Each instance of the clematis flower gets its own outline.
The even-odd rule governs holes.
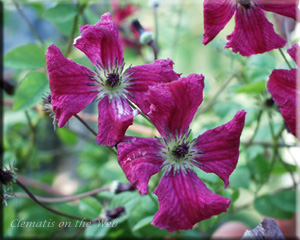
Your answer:
[[[283,48],[287,41],[275,33],[273,26],[267,19],[263,10],[272,12],[292,18],[296,20],[296,17],[299,13],[298,4],[298,0],[229,0],[204,0],[204,31],[203,44],[206,45],[222,30],[235,13],[235,28],[233,33],[227,36],[228,43],[226,43],[225,48],[232,48],[232,51],[236,53],[238,52],[244,56],[249,56],[254,54],[263,53],[278,48]]]
[[[208,173],[214,173],[222,179],[227,187],[230,175],[235,168],[239,157],[239,145],[241,132],[244,126],[245,111],[239,111],[233,119],[224,125],[205,132],[194,140],[190,140],[188,128],[197,110],[203,99],[204,77],[196,74],[192,74],[185,78],[181,78],[175,81],[150,87],[147,96],[146,104],[147,114],[161,135],[161,138],[126,137],[117,145],[118,155],[118,161],[130,183],[137,188],[141,195],[148,193],[148,183],[151,176],[163,170],[163,176],[154,192],[158,197],[159,209],[151,223],[161,229],[166,229],[170,232],[191,229],[195,223],[226,211],[230,204],[230,200],[214,193],[206,187],[203,181],[198,178],[194,170],[198,168]]]
[[[297,118],[300,119],[300,113],[299,108],[297,111],[297,106],[300,106],[300,86],[297,82],[297,73],[298,69],[294,68],[290,70],[280,69],[275,69],[271,74],[267,86],[268,90],[272,95],[274,100],[280,107],[280,111],[292,134],[296,136],[300,141],[300,126],[297,127]],[[300,65],[300,48],[298,44],[294,44],[292,48],[288,50],[289,55],[293,58],[299,69]],[[298,77],[299,80],[299,74]]]
[[[92,70],[73,61],[64,57],[60,50],[55,45],[51,44],[46,54],[50,88],[51,92],[51,103],[57,119],[58,119],[58,127],[63,127],[70,118],[82,110],[93,101],[98,101],[98,108],[99,114],[97,143],[100,144],[113,146],[123,137],[128,126],[132,124],[133,120],[137,112],[132,109],[128,103],[128,99],[143,110],[144,95],[149,86],[164,82],[168,82],[180,77],[173,70],[173,63],[170,59],[162,60],[157,60],[150,64],[130,67],[125,70],[125,65],[123,57],[123,52],[118,35],[118,30],[116,25],[112,20],[110,14],[106,13],[101,18],[101,20],[94,25],[87,25],[80,28],[81,36],[74,40],[74,46],[86,54],[97,70]]]

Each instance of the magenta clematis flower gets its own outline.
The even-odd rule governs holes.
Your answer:
[[[299,82],[297,85],[297,75],[298,69],[294,68],[290,70],[279,69],[275,69],[271,74],[267,86],[268,90],[272,95],[274,100],[280,107],[280,111],[292,134],[296,136],[300,141],[300,126],[297,127],[297,123],[296,119],[300,119],[300,113],[299,109],[300,103],[300,87]],[[292,48],[287,51],[294,60],[299,68],[300,66],[300,48],[298,44],[294,44]],[[296,109],[298,105],[298,110]],[[299,80],[299,74],[298,77]]]
[[[272,12],[292,18],[296,20],[296,17],[299,13],[298,4],[299,0],[230,0],[204,0],[204,31],[203,44],[206,45],[222,30],[235,13],[235,28],[233,33],[227,36],[228,42],[226,43],[225,48],[232,48],[232,51],[236,53],[238,52],[244,56],[249,56],[254,54],[263,53],[278,48],[283,48],[287,41],[275,33],[273,26],[267,19],[263,10]]]
[[[53,43],[49,48],[46,54],[50,88],[51,92],[51,103],[57,119],[59,127],[63,127],[70,118],[82,110],[93,101],[98,101],[99,116],[97,142],[100,144],[113,146],[123,137],[128,126],[132,124],[133,120],[137,112],[132,110],[128,102],[128,99],[143,110],[144,95],[149,86],[164,82],[169,82],[181,76],[173,71],[173,63],[170,59],[164,60],[157,60],[150,64],[142,65],[128,68],[124,70],[125,63],[123,57],[123,52],[118,35],[118,30],[116,25],[112,20],[110,14],[106,13],[101,18],[101,20],[94,25],[87,25],[80,28],[81,36],[74,40],[74,46],[86,54],[97,69],[94,71],[71,60],[64,57],[60,50]]]
[[[158,197],[159,209],[151,223],[161,229],[166,229],[170,232],[191,229],[195,223],[226,211],[230,204],[230,200],[214,193],[206,187],[204,183],[197,176],[193,169],[199,168],[208,173],[216,173],[225,183],[227,188],[229,176],[235,168],[238,160],[240,136],[244,125],[245,111],[239,111],[233,120],[222,126],[207,131],[194,140],[189,140],[189,126],[197,110],[203,99],[204,76],[191,73],[187,78],[181,78],[172,82],[150,87],[147,96],[147,114],[163,138],[126,137],[117,145],[118,155],[118,161],[130,183],[138,189],[141,194],[148,194],[148,182],[151,176],[163,170],[164,174],[154,192]]]

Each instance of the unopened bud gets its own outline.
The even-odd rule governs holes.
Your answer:
[[[56,129],[57,121],[57,120],[54,110],[53,112],[53,108],[51,104],[51,94],[47,94],[49,95],[45,95],[41,98],[43,99],[43,103],[41,103],[42,107],[43,105],[42,110],[45,111],[53,120],[54,131]]]
[[[106,213],[107,220],[110,220],[108,221],[118,218],[121,214],[121,213],[125,212],[125,208],[122,206],[120,206],[112,210],[107,210]]]
[[[0,170],[0,182],[4,185],[9,185],[14,179],[14,174],[10,171],[5,171],[1,169]]]
[[[152,32],[145,30],[143,26],[142,26],[138,20],[134,20],[132,23],[133,28],[136,30],[139,36],[139,40],[141,44],[149,44],[152,40],[153,42],[153,36]]]
[[[149,42],[153,41],[153,36],[152,32],[148,31],[145,31],[145,32],[141,34],[139,39],[140,43],[145,45],[151,43]]]
[[[115,194],[116,194],[127,191],[133,191],[136,189],[129,183],[121,183],[117,181],[113,181],[110,187],[110,191]]]

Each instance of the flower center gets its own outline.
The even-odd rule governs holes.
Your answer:
[[[90,86],[96,86],[99,88],[93,91],[98,91],[98,93],[94,101],[98,101],[105,97],[105,96],[109,96],[110,100],[117,97],[123,97],[129,94],[131,94],[125,89],[133,84],[129,82],[133,79],[134,72],[129,73],[131,66],[129,66],[125,71],[124,68],[125,64],[123,59],[121,63],[117,64],[117,58],[114,63],[109,63],[111,64],[106,63],[103,65],[99,62],[97,62],[96,67],[96,71],[91,71],[91,75],[88,75],[93,83],[89,83]]]
[[[187,153],[188,155],[189,149],[189,147],[187,143],[183,143],[183,144],[176,147],[175,148],[172,152],[172,155],[179,160],[179,159],[184,158]]]
[[[185,174],[193,168],[194,164],[198,164],[200,163],[194,159],[199,158],[199,155],[203,153],[203,152],[195,150],[194,147],[196,143],[196,139],[188,142],[188,138],[191,131],[187,131],[182,134],[182,136],[178,136],[178,134],[174,135],[169,133],[166,138],[157,138],[163,146],[161,147],[157,147],[161,150],[161,154],[156,156],[162,156],[165,160],[160,168],[166,167],[166,172],[168,175],[171,170],[175,174],[182,170]]]
[[[117,73],[109,73],[107,76],[106,85],[110,87],[111,88],[113,88],[118,85],[120,81],[119,74]]]
[[[244,8],[249,9],[251,8],[251,0],[238,0],[238,3],[244,7]]]

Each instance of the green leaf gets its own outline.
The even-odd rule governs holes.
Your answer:
[[[57,131],[58,136],[61,141],[66,145],[72,146],[76,144],[77,140],[77,135],[68,129],[66,128],[58,128]]]
[[[16,209],[13,205],[9,205],[3,208],[4,212],[4,219],[5,219],[3,227],[4,235],[7,235],[8,232],[11,227],[11,224],[16,217]],[[17,220],[16,222],[15,220],[13,224],[16,224]]]
[[[105,237],[107,233],[110,229],[109,227],[99,225],[99,223],[95,223],[87,227],[86,228],[84,232],[84,237],[88,239],[99,239]]]
[[[4,56],[4,63],[6,67],[21,70],[31,70],[38,69],[44,67],[46,62],[45,53],[44,49],[34,44],[28,44],[13,49]]]
[[[43,94],[48,91],[48,80],[45,74],[40,72],[30,72],[25,78],[17,90],[16,95],[14,101],[13,109],[14,111],[19,110],[25,110],[30,108],[34,106],[38,103],[41,102]]]
[[[295,190],[292,190],[288,191],[282,191],[277,193],[272,196],[271,201],[273,205],[280,209],[284,211],[293,213],[296,212],[296,192]]]
[[[294,213],[290,212],[283,211],[282,209],[278,208],[278,206],[274,205],[272,200],[273,196],[268,194],[269,195],[264,195],[256,199],[255,198],[254,205],[255,209],[261,214],[265,216],[282,219],[289,219],[293,217]]]
[[[239,93],[256,94],[262,93],[266,88],[266,84],[265,81],[261,81],[257,82],[251,83],[241,87],[235,89],[234,92]]]
[[[261,182],[265,180],[266,176],[267,176],[270,165],[266,158],[263,154],[260,154],[250,161],[249,162],[249,168],[251,172],[257,180]]]
[[[230,185],[231,187],[236,188],[240,188],[242,187],[247,189],[249,188],[250,180],[250,173],[247,167],[245,166],[240,166],[242,167],[238,167],[234,170],[229,179]]]
[[[154,216],[149,216],[147,217],[146,217],[139,221],[132,229],[132,231],[136,231],[148,225],[152,222]]]
[[[102,210],[102,207],[99,201],[92,197],[88,197],[86,198],[80,199],[79,205],[79,209],[83,217],[91,219],[95,219],[95,218],[99,217],[100,214]]]
[[[58,23],[62,23],[68,21],[72,19],[78,14],[78,10],[77,7],[71,4],[59,4],[54,7],[49,9],[46,11],[45,12],[44,18],[53,22]]]

